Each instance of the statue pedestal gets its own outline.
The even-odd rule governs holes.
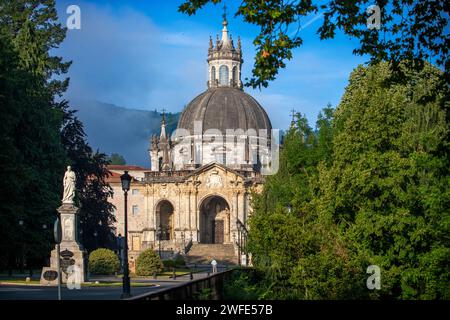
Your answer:
[[[63,205],[57,209],[60,215],[62,234],[62,240],[60,244],[60,257],[61,277],[62,283],[84,283],[86,278],[85,271],[85,254],[84,249],[78,240],[77,224],[77,216],[79,208],[73,205],[74,204],[63,203]],[[57,248],[51,251],[50,269],[57,270]]]

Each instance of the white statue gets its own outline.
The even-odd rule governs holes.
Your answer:
[[[62,203],[73,204],[73,200],[75,196],[75,189],[76,179],[75,172],[71,170],[71,166],[68,166],[63,180],[64,190],[63,194]]]

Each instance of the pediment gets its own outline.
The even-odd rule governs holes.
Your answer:
[[[208,164],[204,166],[199,168],[189,175],[195,180],[202,183],[205,187],[214,188],[218,188],[224,186],[225,184],[239,182],[244,183],[244,177],[236,171],[214,162],[215,163]]]

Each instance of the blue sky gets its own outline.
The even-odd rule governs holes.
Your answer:
[[[90,99],[130,108],[153,110],[162,108],[177,113],[197,95],[206,89],[207,71],[206,59],[209,37],[220,33],[221,25],[222,5],[208,5],[192,17],[179,13],[177,9],[181,1],[104,0],[92,1],[62,1],[56,1],[60,18],[64,23],[68,16],[65,9],[73,3],[81,8],[81,30],[69,30],[65,41],[56,53],[73,62],[69,74],[71,81],[66,99]],[[322,21],[319,17],[300,32],[305,44],[294,51],[294,58],[287,63],[287,68],[280,71],[277,79],[261,91],[245,88],[246,92],[254,96],[268,112],[274,128],[286,129],[290,122],[290,110],[294,108],[307,116],[313,126],[318,113],[327,103],[337,105],[344,91],[350,72],[359,64],[368,59],[351,54],[358,43],[341,34],[333,40],[320,41],[316,32]],[[244,59],[243,78],[250,77],[255,51],[251,42],[258,32],[257,28],[242,21],[241,17],[233,18],[239,1],[227,1],[229,29],[235,40],[239,34],[242,40]],[[303,24],[308,24],[315,16],[305,17]]]

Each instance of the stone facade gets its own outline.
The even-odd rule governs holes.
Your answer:
[[[190,243],[235,244],[237,237],[236,220],[241,221],[245,226],[252,211],[250,205],[250,197],[252,192],[260,192],[262,187],[263,179],[257,172],[238,172],[217,163],[213,163],[190,172],[179,171],[167,172],[145,172],[145,179],[133,179],[128,197],[128,239],[131,261],[143,250],[150,248],[171,252],[183,252]],[[124,223],[123,211],[124,197],[120,181],[117,176],[124,171],[114,169],[110,170],[115,174],[116,180],[109,181],[114,191],[112,202],[116,208],[116,234],[124,234]],[[129,171],[132,176],[142,171]],[[158,228],[162,228],[162,232],[158,235]]]
[[[264,180],[261,173],[263,168],[271,164],[271,123],[265,111],[254,98],[243,92],[240,72],[242,60],[240,40],[236,50],[227,29],[228,24],[224,16],[222,39],[213,46],[211,39],[208,54],[208,68],[209,72],[208,89],[189,104],[181,115],[176,133],[169,137],[163,112],[160,135],[151,137],[149,149],[150,169],[133,166],[109,166],[112,175],[109,180],[115,194],[111,200],[116,209],[116,233],[124,236],[124,195],[121,187],[120,176],[126,169],[133,178],[128,196],[128,240],[130,269],[134,270],[134,260],[143,249],[150,248],[161,251],[164,259],[174,253],[184,253],[197,244],[197,249],[216,246],[217,251],[227,252],[234,247],[235,258],[241,250],[242,233],[252,212],[250,198],[252,193],[261,191]],[[218,139],[221,134],[226,134],[230,130],[236,133],[227,141]],[[200,122],[201,130],[191,130]],[[220,70],[228,73],[221,75]]]

